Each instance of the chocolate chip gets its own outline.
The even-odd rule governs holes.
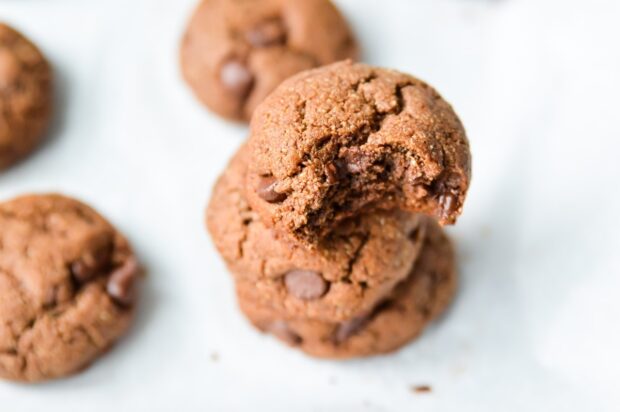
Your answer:
[[[409,232],[408,237],[411,241],[416,242],[420,240],[420,233],[421,235],[420,227],[416,227]]]
[[[291,330],[286,322],[281,320],[279,321],[275,321],[268,325],[267,329],[271,333],[286,342],[290,345],[296,346],[301,344],[303,340],[298,334]]]
[[[282,44],[284,44],[286,40],[286,31],[280,20],[269,20],[271,21],[266,21],[258,25],[246,33],[246,39],[253,47],[264,47]]]
[[[448,192],[449,193],[443,193],[439,196],[438,201],[441,211],[440,209],[441,218],[446,219],[450,218],[451,215],[456,211],[457,207],[457,201],[456,196]]]
[[[294,269],[286,273],[284,279],[286,287],[289,293],[298,298],[304,300],[313,300],[321,297],[328,291],[328,284],[318,271]]]
[[[220,80],[225,87],[233,93],[244,98],[249,93],[252,87],[254,80],[253,76],[247,67],[243,63],[236,59],[232,59],[225,63],[220,70]]]
[[[364,328],[370,319],[370,315],[365,315],[356,317],[349,320],[340,324],[336,330],[333,336],[334,342],[338,344],[342,343],[346,340],[360,331]]]
[[[107,245],[95,251],[86,253],[78,260],[71,263],[70,270],[73,277],[79,284],[84,283],[91,279],[105,268],[109,262],[110,254],[109,246]]]
[[[362,152],[362,151],[356,148],[348,148],[343,154],[344,163],[348,172],[352,174],[357,174],[362,172],[368,168],[371,164],[366,156]]]
[[[337,167],[333,164],[328,164],[326,167],[325,172],[327,179],[326,179],[328,184],[332,185],[337,183],[338,181],[338,171]]]
[[[134,289],[135,280],[140,270],[139,264],[136,259],[132,257],[127,260],[123,265],[118,268],[111,274],[106,287],[107,293],[118,303],[124,306],[128,306],[133,303],[135,295],[135,287]]]
[[[43,304],[44,308],[48,309],[52,308],[56,306],[58,301],[58,289],[59,289],[58,285],[54,285],[56,286],[51,287],[46,291],[44,303]]]
[[[270,203],[278,203],[286,199],[287,195],[284,193],[280,193],[275,190],[275,186],[277,182],[276,178],[272,176],[268,176],[264,177],[261,177],[257,190],[258,195],[264,200]]]

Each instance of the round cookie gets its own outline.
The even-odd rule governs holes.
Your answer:
[[[43,136],[48,126],[52,109],[52,74],[49,64],[36,46],[15,30],[5,24],[0,23],[0,170],[4,169],[21,159],[36,148]]]
[[[267,225],[277,227],[310,244],[331,231],[335,224],[347,218],[381,209],[398,209],[432,215],[445,224],[453,223],[462,210],[471,175],[469,144],[460,121],[450,106],[430,86],[411,76],[394,71],[349,62],[343,62],[301,73],[286,81],[259,106],[252,120],[250,142],[252,152],[247,184],[248,203],[260,214]]]
[[[308,249],[289,238],[266,227],[245,201],[243,186],[248,156],[248,147],[244,145],[233,158],[226,170],[215,185],[207,213],[207,225],[216,246],[237,280],[248,282],[256,291],[257,300],[269,303],[281,312],[293,317],[304,317],[329,321],[339,321],[367,312],[409,274],[410,268],[417,257],[423,241],[426,223],[423,217],[400,212],[383,212],[350,220],[344,223],[319,245],[312,249]]]
[[[251,283],[237,282],[237,293],[241,309],[253,324],[259,329],[275,336],[286,343],[316,357],[341,359],[374,355],[394,351],[419,335],[427,325],[443,311],[451,301],[456,289],[456,277],[454,255],[450,242],[439,226],[433,224],[429,229],[420,257],[414,266],[409,277],[395,288],[380,304],[366,314],[341,322],[328,322],[299,318],[288,318],[268,304],[260,303],[257,296],[258,292]]]
[[[348,58],[358,58],[358,47],[346,22],[334,5],[328,0],[203,0],[195,11],[189,23],[181,45],[181,65],[183,76],[196,95],[206,106],[223,117],[235,120],[248,121],[257,105],[285,79],[298,72]]]
[[[0,310],[0,377],[11,380],[33,382],[56,378],[74,373],[86,367],[128,330],[134,310],[135,287],[139,266],[126,239],[95,211],[78,201],[58,195],[31,195],[0,203]]]

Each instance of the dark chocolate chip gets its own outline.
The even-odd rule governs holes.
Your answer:
[[[77,260],[71,263],[70,270],[73,277],[79,284],[84,283],[91,279],[105,268],[109,262],[110,256],[110,251],[108,245],[95,251],[86,253]]]
[[[58,287],[57,285],[50,288],[46,291],[45,299],[43,304],[44,308],[48,309],[52,308],[56,306],[58,301]]]
[[[106,287],[107,293],[118,303],[124,306],[128,306],[133,303],[135,296],[135,281],[140,269],[139,265],[136,259],[132,257],[127,260],[123,265],[118,268],[111,274]]]
[[[298,334],[291,330],[287,323],[284,321],[278,320],[280,321],[275,321],[268,325],[267,329],[271,333],[286,342],[290,345],[296,346],[301,344],[303,340]]]
[[[280,20],[268,20],[254,27],[253,29],[246,32],[246,39],[253,47],[264,47],[284,44],[286,40],[286,31]]]
[[[220,79],[223,85],[229,90],[236,95],[243,97],[247,96],[251,89],[254,81],[253,75],[245,65],[240,60],[232,59],[225,63],[220,70]]]
[[[352,174],[357,174],[362,172],[367,169],[371,165],[369,159],[365,156],[361,150],[354,148],[350,148],[344,152],[344,163],[348,172]]]
[[[448,193],[443,193],[439,196],[438,201],[439,205],[441,209],[440,211],[442,219],[447,219],[451,217],[452,214],[456,211],[457,207],[457,200],[456,196],[451,193],[447,192]]]
[[[289,293],[298,298],[304,300],[313,300],[321,297],[328,291],[328,284],[318,271],[294,269],[286,273],[284,279],[286,287]]]
[[[420,233],[421,235],[420,227],[416,227],[409,232],[408,237],[411,241],[416,242],[420,240]]]
[[[257,190],[258,195],[264,200],[270,203],[277,203],[282,201],[286,199],[287,195],[284,193],[280,193],[275,190],[275,186],[277,182],[276,178],[272,176],[268,176],[266,177],[261,177]]]
[[[325,171],[327,179],[326,179],[328,184],[332,185],[337,183],[339,179],[338,178],[338,171],[337,167],[333,164],[328,164],[326,167]]]
[[[346,340],[360,331],[364,328],[370,319],[370,315],[363,315],[358,317],[353,318],[340,324],[336,330],[333,337],[335,343],[338,344],[342,343]]]

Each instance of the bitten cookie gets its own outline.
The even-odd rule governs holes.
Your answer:
[[[468,141],[460,121],[450,106],[430,86],[411,76],[393,71],[349,62],[342,62],[301,73],[286,81],[259,106],[252,120],[250,138],[251,154],[247,185],[248,202],[262,217],[264,222],[309,243],[326,235],[343,219],[381,209],[398,209],[432,215],[445,224],[453,223],[461,212],[470,180],[470,155]]]
[[[0,23],[0,170],[4,169],[21,159],[36,148],[45,133],[50,119],[52,108],[52,76],[50,66],[37,47],[19,33],[5,24]]]
[[[181,45],[181,65],[183,76],[198,98],[209,108],[220,115],[230,119],[248,121],[257,105],[286,78],[301,71],[348,58],[356,59],[358,55],[357,44],[345,20],[330,0],[202,0],[189,23]]]
[[[341,321],[368,311],[389,293],[395,285],[407,277],[422,245],[427,219],[400,212],[384,212],[349,220],[343,224],[318,246],[313,249],[308,249],[266,227],[245,201],[243,186],[248,156],[248,147],[244,145],[236,154],[215,186],[207,212],[207,225],[215,244],[237,280],[246,282],[256,290],[256,301],[268,302],[280,312],[292,317],[304,317],[329,321]]]
[[[288,318],[266,303],[259,302],[259,291],[249,282],[237,282],[237,293],[241,309],[255,326],[261,330],[272,334],[286,343],[316,357],[333,358],[346,358],[368,356],[394,351],[419,335],[427,325],[445,309],[453,297],[456,287],[456,277],[454,255],[450,242],[440,227],[435,224],[430,226],[420,257],[414,266],[409,277],[395,288],[380,304],[366,314],[341,322],[325,322],[300,318]]]
[[[33,382],[56,378],[74,373],[86,367],[127,331],[134,311],[135,284],[140,269],[126,239],[91,208],[75,200],[57,195],[31,195],[0,203],[0,377],[11,380]]]

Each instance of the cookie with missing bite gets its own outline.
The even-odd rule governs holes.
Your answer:
[[[246,184],[247,201],[252,209],[259,213],[264,223],[307,244],[318,243],[346,219],[383,210],[399,210],[430,215],[443,224],[453,224],[462,211],[471,176],[471,160],[468,140],[460,120],[451,107],[431,86],[412,76],[395,71],[347,61],[300,73],[284,82],[258,108],[251,122],[249,167]]]

